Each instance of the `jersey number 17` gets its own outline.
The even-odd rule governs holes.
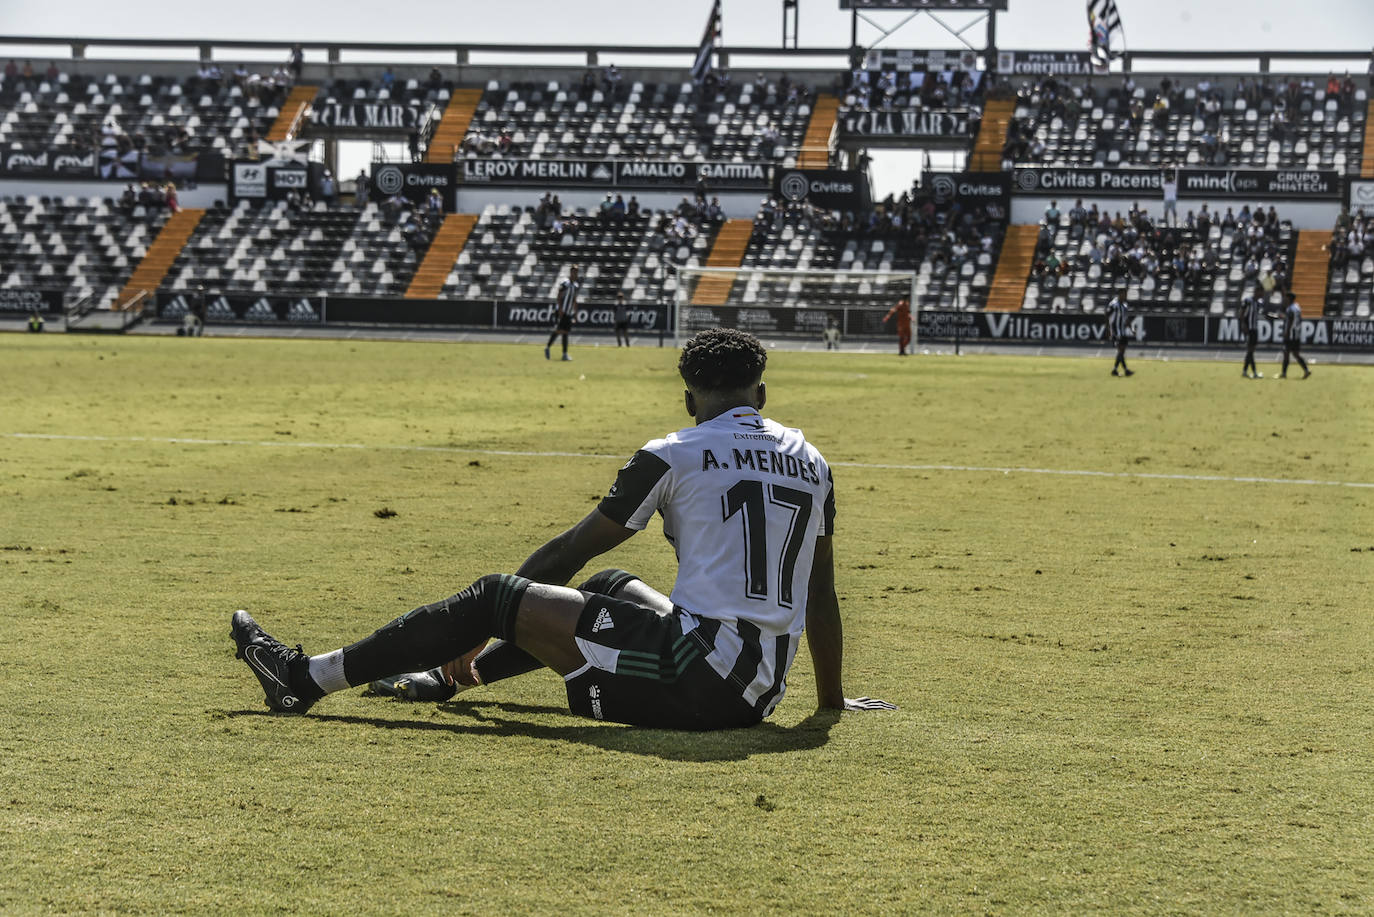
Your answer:
[[[740,480],[727,490],[722,499],[723,522],[727,522],[738,513],[741,517],[745,544],[746,596],[751,599],[765,600],[769,597],[768,568],[769,554],[767,516],[770,507],[778,507],[772,511],[790,512],[789,527],[782,547],[778,565],[779,575],[777,602],[782,607],[791,607],[793,599],[793,577],[812,509],[811,495],[807,492],[776,484],[766,486],[758,480]]]

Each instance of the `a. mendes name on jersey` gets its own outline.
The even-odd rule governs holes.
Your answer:
[[[798,479],[819,486],[821,481],[815,460],[802,460],[794,455],[766,449],[741,450],[732,448],[730,459],[722,463],[709,448],[702,450],[701,470],[706,471],[712,468],[726,470],[732,469],[741,470],[747,469],[778,476]]]

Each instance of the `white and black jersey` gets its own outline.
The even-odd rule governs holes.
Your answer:
[[[555,302],[555,312],[558,319],[566,318],[571,319],[576,315],[576,301],[580,286],[579,282],[569,279],[563,281],[559,287]]]
[[[727,411],[708,421],[645,444],[621,470],[613,487],[600,504],[600,512],[629,529],[642,530],[655,512],[662,514],[664,533],[677,553],[679,568],[671,600],[686,613],[683,630],[700,629],[712,668],[738,688],[745,700],[767,716],[784,694],[786,673],[794,657],[805,622],[810,575],[817,537],[832,534],[835,510],[833,480],[826,461],[798,430],[784,427],[746,406]]]
[[[1112,338],[1119,341],[1127,338],[1129,334],[1129,308],[1125,300],[1120,297],[1114,297],[1107,306],[1107,318],[1109,332]]]
[[[1247,296],[1241,301],[1241,316],[1243,328],[1246,334],[1257,334],[1260,320],[1263,315],[1263,301],[1257,297]]]
[[[1284,324],[1285,341],[1296,342],[1300,339],[1302,312],[1301,308],[1297,301],[1293,300],[1285,309]]]

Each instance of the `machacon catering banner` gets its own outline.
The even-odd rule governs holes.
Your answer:
[[[461,179],[464,184],[545,188],[560,187],[595,189],[611,189],[666,188],[684,190],[694,188],[699,181],[712,191],[746,190],[763,192],[771,185],[773,166],[762,163],[692,162],[660,160],[634,161],[608,160],[546,160],[469,158],[461,160]]]
[[[1334,171],[1283,170],[1216,170],[1178,169],[1179,197],[1259,199],[1318,200],[1340,200],[1344,188],[1340,174]],[[1021,168],[1014,171],[1014,186],[1017,193],[1051,195],[1057,194],[1068,195],[1137,196],[1162,194],[1162,172],[1155,170],[1131,169],[1113,169]]]
[[[858,138],[870,139],[939,138],[967,140],[970,134],[970,112],[965,109],[933,109],[925,110],[863,111],[849,110],[839,118],[839,131],[841,139]]]
[[[503,330],[549,330],[555,321],[552,301],[531,300],[515,301],[436,299],[386,299],[353,297],[328,297],[325,314],[328,322],[415,325],[461,325]],[[639,303],[628,306],[627,316],[632,329],[642,331],[667,330],[671,306]],[[614,305],[607,303],[580,303],[574,327],[583,330],[612,330],[614,326]]]

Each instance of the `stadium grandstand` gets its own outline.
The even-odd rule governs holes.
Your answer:
[[[727,60],[766,50],[714,48],[714,65],[689,67],[702,48],[655,49],[681,58],[680,66],[602,66],[619,48],[584,49],[586,66],[468,64],[481,47],[459,48],[453,66],[406,63],[418,46],[392,46],[394,63],[338,63],[349,45],[328,46],[329,63],[268,63],[216,62],[212,42],[194,43],[199,63],[100,57],[101,40],[4,38],[3,44],[70,50],[39,73],[10,64],[0,82],[0,313],[67,315],[69,328],[176,325],[188,310],[201,309],[209,323],[347,323],[534,329],[569,266],[581,268],[586,331],[610,330],[605,306],[623,294],[643,328],[671,334],[683,306],[708,319],[810,334],[817,324],[778,317],[816,309],[854,335],[887,333],[873,317],[893,306],[890,286],[848,282],[842,274],[908,275],[922,335],[939,338],[955,325],[975,336],[1100,319],[1106,301],[1123,289],[1155,340],[1183,344],[1219,341],[1242,298],[1259,287],[1275,308],[1290,289],[1330,342],[1366,340],[1373,284],[1374,148],[1369,80],[1344,70],[1361,52],[1312,52],[1254,53],[1137,52],[1097,67],[1088,52],[1002,50],[989,46],[948,51],[794,50],[789,69],[729,69]],[[919,153],[923,162],[898,189],[872,194],[872,162],[894,150]],[[716,272],[708,283],[682,280],[702,267]],[[1002,313],[1022,313],[1027,323],[1002,323]]]

